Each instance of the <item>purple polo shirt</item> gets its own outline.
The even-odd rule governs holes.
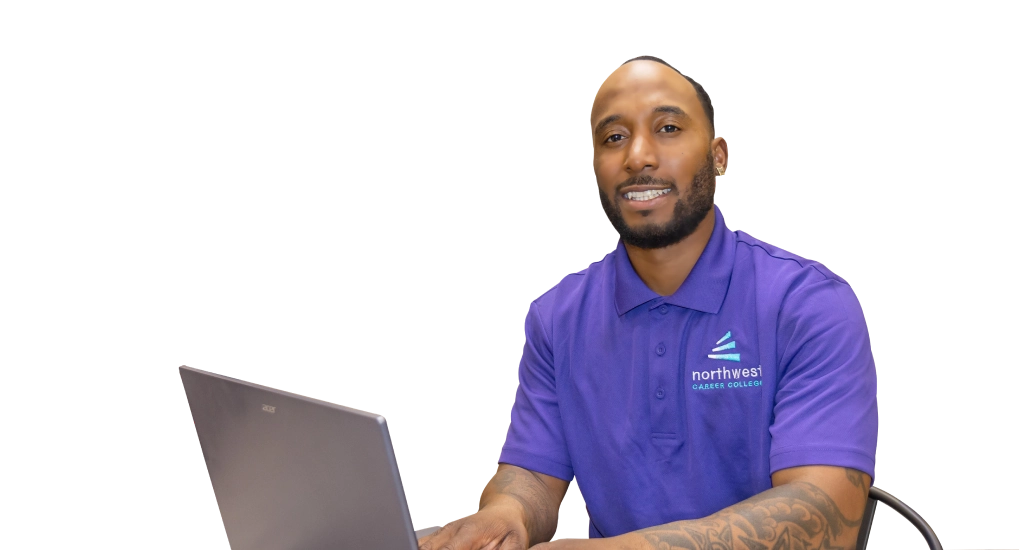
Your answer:
[[[664,297],[649,289],[635,273],[623,245],[585,270],[569,276],[532,303],[525,324],[526,342],[519,370],[519,384],[508,433],[499,461],[567,480],[575,477],[589,510],[591,537],[611,536],[673,521],[704,517],[771,487],[770,475],[778,470],[803,465],[829,465],[855,468],[873,476],[877,431],[876,373],[863,312],[849,284],[822,266],[727,228],[717,207],[715,225],[707,246],[686,281],[673,295]]]

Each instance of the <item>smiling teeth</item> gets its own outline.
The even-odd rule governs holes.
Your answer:
[[[627,200],[643,201],[650,200],[665,194],[671,191],[671,189],[663,189],[659,190],[652,190],[637,192],[629,192],[623,195]]]

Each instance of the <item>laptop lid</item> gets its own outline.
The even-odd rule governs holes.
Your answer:
[[[180,372],[231,549],[235,550],[326,549],[334,550],[343,548],[417,550],[417,544],[384,417],[182,366]]]

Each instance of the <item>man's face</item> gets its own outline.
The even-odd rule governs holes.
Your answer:
[[[715,166],[712,155],[712,130],[692,85],[682,76],[667,66],[651,61],[633,61],[616,70],[600,88],[594,103],[591,117],[594,151],[594,169],[602,203],[607,215],[625,243],[642,248],[660,248],[680,241],[692,233],[712,208],[715,182]]]

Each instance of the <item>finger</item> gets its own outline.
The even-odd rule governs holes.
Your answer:
[[[434,535],[428,535],[417,539],[417,546],[419,550],[428,550],[432,546],[429,541],[434,540]]]
[[[467,536],[474,530],[468,525],[460,524],[456,522],[446,526],[432,534],[428,539],[419,543],[419,550],[476,550],[479,545],[471,545],[471,537]]]
[[[493,539],[489,544],[485,546],[483,550],[526,550],[525,544],[521,541],[519,536],[513,531],[509,531],[502,537]]]
[[[418,546],[419,550],[435,550],[441,546],[449,537],[440,537],[431,535],[418,540]]]
[[[457,531],[447,542],[442,545],[436,547],[437,550],[497,550],[502,537],[493,538],[492,534],[487,534],[478,529],[477,524],[464,523]],[[495,541],[496,546],[492,546]]]
[[[418,544],[419,550],[434,550],[441,547],[452,535],[454,529],[451,528],[451,524],[447,524],[436,531],[418,540]]]
[[[518,533],[514,531],[510,531],[503,539],[498,546],[498,550],[526,550],[526,544]]]

